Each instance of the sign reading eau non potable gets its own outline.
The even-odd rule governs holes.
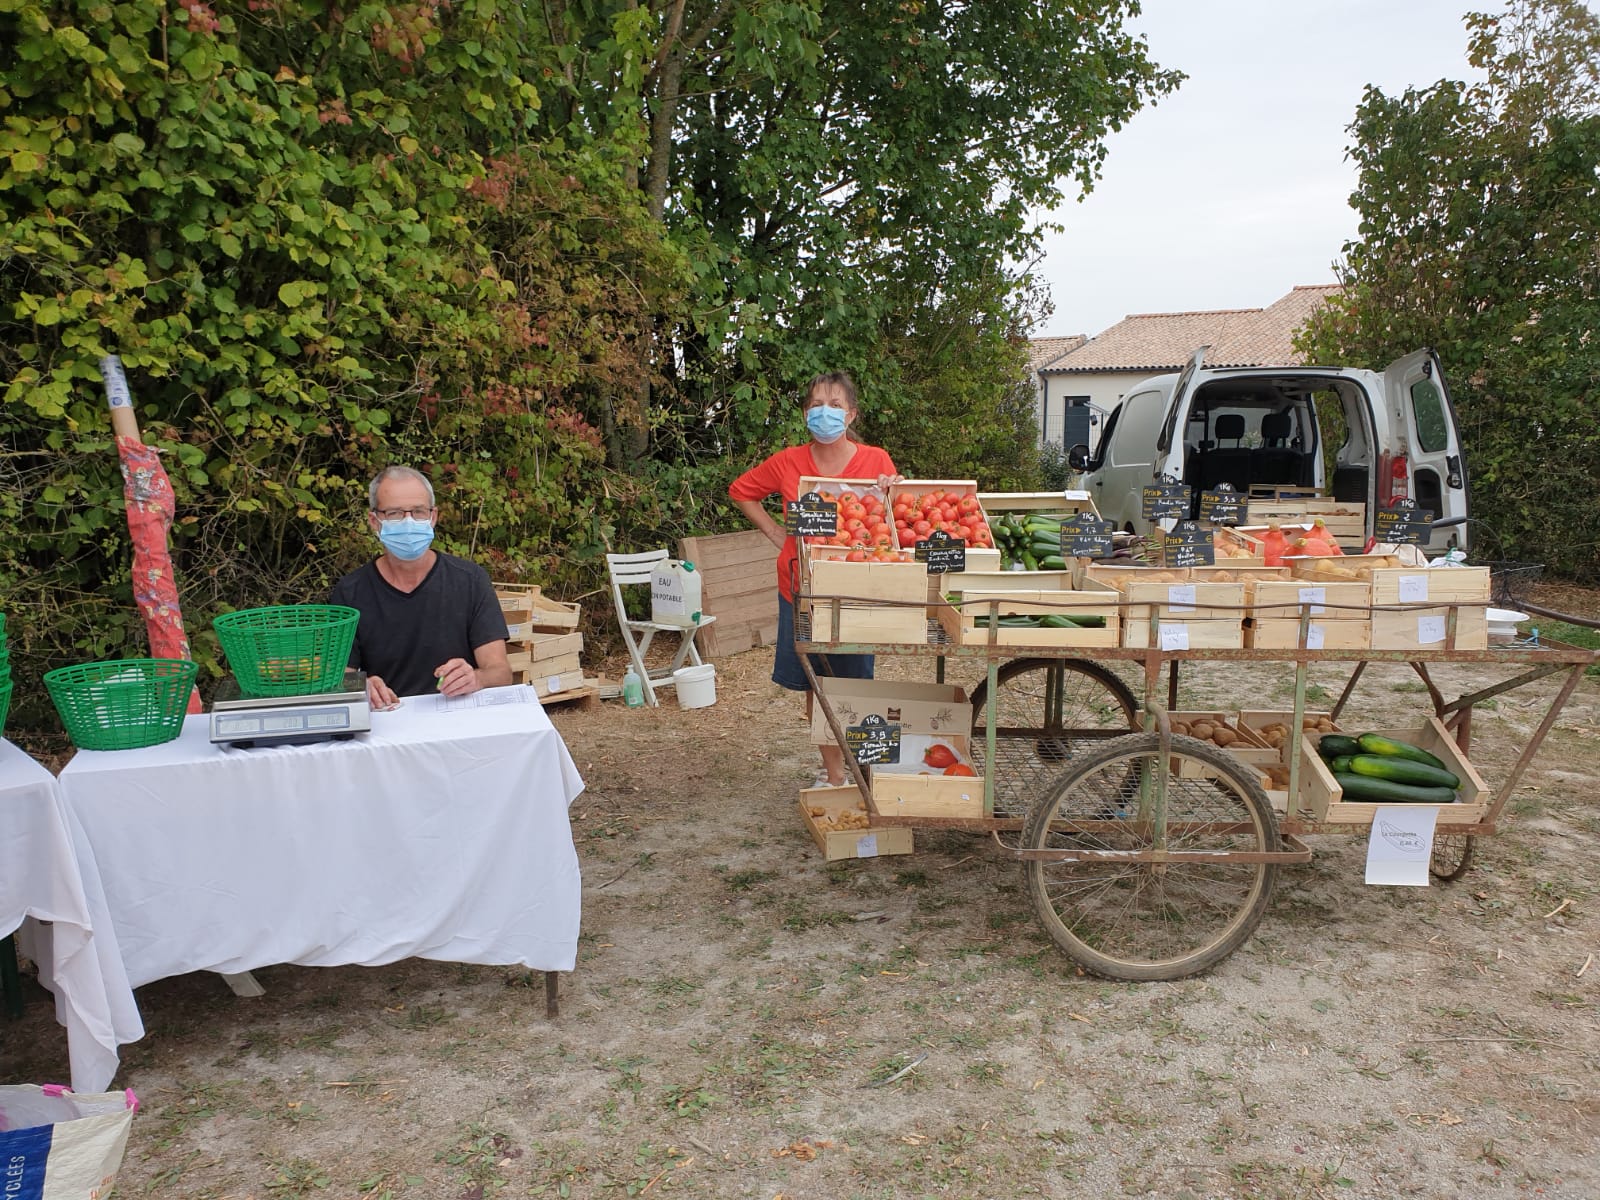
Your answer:
[[[789,536],[806,537],[832,537],[838,532],[838,506],[836,502],[823,500],[816,492],[810,492],[785,505],[785,531]]]
[[[846,745],[863,767],[878,764],[897,764],[900,760],[901,736],[901,725],[889,723],[881,714],[873,713],[865,717],[860,724],[847,727],[845,731]]]

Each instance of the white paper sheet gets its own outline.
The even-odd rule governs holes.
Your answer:
[[[1369,885],[1400,886],[1427,886],[1429,882],[1428,868],[1438,813],[1438,806],[1426,805],[1380,806],[1375,813],[1371,829],[1365,881]]]
[[[1428,601],[1428,577],[1424,574],[1409,574],[1400,576],[1398,583],[1398,598],[1401,603],[1419,603]]]
[[[1194,612],[1197,597],[1195,585],[1191,584],[1184,585],[1170,585],[1168,589],[1168,603],[1170,611],[1175,613]]]
[[[1323,625],[1316,623],[1309,623],[1307,629],[1306,645],[1308,649],[1317,650],[1324,648],[1325,631]]]
[[[1321,615],[1325,613],[1326,591],[1325,587],[1303,587],[1298,590],[1298,599],[1300,604],[1310,606],[1310,614],[1315,615]]]
[[[1189,632],[1188,625],[1184,623],[1164,624],[1159,625],[1160,649],[1166,651],[1184,651],[1189,649]]]
[[[1418,642],[1422,645],[1445,642],[1446,638],[1446,617],[1442,615],[1432,615],[1430,616],[1419,616],[1417,620]]]

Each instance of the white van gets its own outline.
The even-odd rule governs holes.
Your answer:
[[[1433,552],[1466,545],[1467,479],[1457,423],[1436,357],[1427,349],[1393,362],[1384,372],[1311,366],[1205,369],[1203,347],[1197,350],[1181,373],[1148,378],[1132,387],[1106,420],[1092,457],[1085,445],[1072,448],[1069,464],[1082,473],[1101,514],[1123,529],[1146,533],[1153,523],[1141,515],[1141,488],[1166,476],[1190,484],[1198,507],[1198,491],[1226,482],[1239,492],[1327,490],[1333,499],[1366,504],[1369,536],[1375,510],[1407,497],[1434,514]],[[1324,444],[1338,447],[1330,460]]]

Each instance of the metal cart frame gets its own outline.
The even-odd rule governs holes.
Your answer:
[[[830,630],[841,630],[843,606],[889,602],[846,597],[799,594],[795,646],[822,713],[865,803],[870,825],[988,833],[1021,864],[1045,929],[1063,951],[1091,973],[1130,981],[1175,979],[1207,969],[1246,941],[1266,911],[1278,867],[1310,862],[1306,835],[1366,833],[1368,825],[1320,821],[1300,808],[1302,747],[1309,671],[1316,664],[1347,663],[1354,667],[1331,713],[1338,719],[1370,663],[1405,663],[1417,672],[1437,716],[1463,753],[1470,750],[1475,705],[1552,675],[1565,679],[1481,820],[1455,823],[1441,806],[1430,869],[1440,880],[1457,878],[1470,863],[1473,839],[1493,834],[1506,804],[1597,652],[1556,643],[1477,650],[1455,648],[1459,606],[1450,606],[1440,649],[1306,649],[1310,605],[1299,605],[1299,649],[1160,649],[1158,608],[1116,600],[1126,621],[1128,608],[1149,609],[1149,648],[998,645],[999,600],[978,601],[991,618],[986,642],[950,643],[942,623],[930,620],[927,644],[858,643],[810,640],[810,610],[831,605]],[[949,660],[983,665],[983,815],[975,817],[900,816],[881,812],[873,798],[871,772],[857,761],[810,654],[857,653],[936,660],[939,680]],[[1294,705],[1286,754],[1289,773],[1287,810],[1275,815],[1254,769],[1223,749],[1172,734],[1168,714],[1176,706],[1180,671],[1185,662],[1281,663],[1294,665]],[[1145,692],[1136,728],[1050,728],[1048,715],[1039,726],[1001,727],[997,720],[1002,672],[1021,662],[1036,670],[1105,675],[1103,663],[1139,663]],[[1005,738],[1064,745],[1062,773],[1021,814],[997,810],[997,749]],[[1076,890],[1098,898],[1116,892],[1108,923],[1155,901],[1156,912],[1145,929],[1198,945],[1144,952],[1122,929],[1077,929],[1094,918],[1072,912],[1070,889],[1051,882],[1051,873],[1079,870],[1099,880]],[[1506,665],[1517,672],[1496,684],[1447,700],[1428,668],[1449,663]],[[1206,915],[1205,928],[1172,935],[1184,919],[1165,912],[1186,904]],[[1227,886],[1191,882],[1181,896],[1174,882],[1185,873],[1222,879]],[[1123,944],[1109,955],[1102,943],[1114,935]],[[1207,887],[1219,894],[1214,906],[1205,897]]]

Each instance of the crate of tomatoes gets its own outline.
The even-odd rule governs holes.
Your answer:
[[[833,546],[845,549],[847,553],[839,557],[850,562],[911,562],[913,557],[909,545],[903,554],[897,545],[894,530],[889,518],[889,496],[871,480],[831,479],[802,477],[800,494],[815,493],[822,503],[836,506],[835,527],[833,535],[814,535],[803,539],[808,546]]]
[[[936,531],[943,531],[949,536],[966,543],[968,550],[992,550],[994,543],[987,516],[978,495],[976,481],[925,481],[909,480],[890,486],[888,500],[896,547],[909,550]]]

